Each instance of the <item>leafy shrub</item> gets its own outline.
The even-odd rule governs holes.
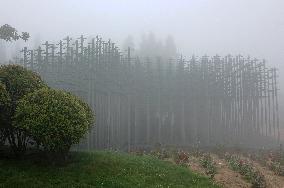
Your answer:
[[[87,120],[89,125],[91,125],[95,123],[95,112],[90,108],[88,104],[83,101],[83,100],[78,97],[74,95],[73,97],[77,98],[77,102],[79,102],[79,103],[85,110],[86,116],[86,120]]]
[[[9,96],[9,102],[2,105],[2,110],[6,112],[5,114],[4,122],[5,123],[1,124],[5,126],[4,129],[5,134],[8,140],[10,145],[15,153],[18,155],[25,151],[28,139],[26,133],[22,130],[15,127],[12,122],[12,117],[13,117],[19,100],[29,93],[47,86],[44,83],[41,79],[39,75],[20,66],[16,65],[2,65],[0,68],[0,82],[4,85],[6,93],[5,95]]]
[[[189,154],[183,151],[179,151],[177,154],[176,158],[175,159],[176,163],[179,164],[184,164],[189,163]]]
[[[30,93],[36,90],[46,86],[46,84],[45,84],[37,73],[33,72],[22,67],[18,65],[4,65],[0,66],[0,79],[2,83],[6,86],[6,89],[9,94],[11,98],[13,103],[16,103],[19,99],[23,98],[26,94]]]
[[[53,156],[60,157],[65,157],[71,146],[72,145],[78,143],[90,128],[94,120],[91,109],[78,98],[66,92],[47,88],[43,88],[32,93],[23,98],[19,103],[16,111],[15,118],[16,126],[26,131],[42,148]]]
[[[170,152],[168,150],[160,148],[156,148],[156,149],[150,151],[150,155],[151,155],[159,159],[163,160],[169,158],[170,158]]]
[[[252,187],[258,188],[262,188],[266,187],[266,184],[264,176],[256,169],[252,167],[254,166],[248,161],[242,159],[238,156],[226,154],[226,160],[228,161],[229,165],[233,170],[238,172],[242,175],[252,183]]]
[[[7,92],[4,84],[0,83],[0,145],[1,147],[4,143],[6,139],[5,130],[4,131],[5,125],[5,124],[7,121],[7,114],[10,106],[11,100]]]
[[[255,153],[250,156],[251,159],[258,162],[259,163],[263,166],[265,166],[269,168],[271,170],[277,175],[282,176],[284,176],[284,154],[282,150],[282,146],[280,143],[280,149],[278,150],[259,150],[258,153],[255,154]]]
[[[271,162],[271,165],[270,163],[269,167],[276,175],[284,176],[284,166],[281,165],[280,162]]]
[[[10,104],[10,98],[7,91],[6,92],[6,88],[5,85],[0,82],[0,108],[1,112],[3,112],[5,107],[6,106]]]
[[[191,155],[198,158],[201,157],[202,157],[203,153],[203,152],[200,148],[198,144],[195,144],[191,149]]]
[[[210,176],[212,178],[214,177],[217,172],[216,164],[215,163],[210,155],[211,154],[205,154],[201,157],[200,162],[201,166],[206,169],[206,174]]]

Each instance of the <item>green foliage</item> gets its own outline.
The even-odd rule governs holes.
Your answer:
[[[3,108],[10,103],[10,99],[8,93],[7,93],[5,85],[0,82],[0,109],[2,113]]]
[[[200,162],[201,165],[204,169],[205,167],[206,173],[206,174],[210,176],[212,178],[214,177],[217,172],[216,164],[215,163],[210,155],[211,154],[205,154],[201,157]]]
[[[13,117],[19,100],[29,93],[41,88],[46,87],[46,86],[41,79],[39,75],[20,66],[16,65],[2,65],[0,68],[0,82],[2,85],[2,91],[5,87],[5,92],[3,92],[1,97],[6,97],[10,98],[6,102],[1,105],[1,110],[5,112],[4,117],[5,118],[1,118],[3,122],[2,127],[4,130],[5,136],[8,140],[10,145],[15,153],[18,155],[25,151],[28,139],[26,133],[22,130],[15,127],[12,122],[12,117]]]
[[[188,165],[189,161],[189,154],[187,152],[183,151],[178,151],[180,152],[177,152],[174,159],[177,164],[180,164],[185,166]]]
[[[168,150],[160,148],[156,149],[150,151],[150,155],[162,160],[169,158],[170,158],[170,152]]]
[[[71,161],[67,166],[61,167],[35,165],[35,163],[30,161],[23,161],[0,160],[1,167],[0,170],[0,187],[4,187],[41,188],[77,187],[120,188],[164,188],[217,188],[218,186],[213,184],[212,181],[207,178],[192,172],[188,168],[184,168],[165,161],[158,160],[150,156],[137,156],[121,153],[100,151],[102,152],[82,153],[71,153]]]
[[[229,165],[233,170],[238,172],[242,175],[252,183],[252,187],[258,188],[262,188],[266,187],[266,183],[263,175],[256,169],[253,166],[249,161],[242,159],[238,156],[226,154],[226,160],[228,161]]]
[[[249,154],[249,158],[254,161],[256,161],[264,167],[268,167],[271,170],[277,175],[284,176],[284,155],[282,151],[281,144],[280,146],[280,150],[262,150],[264,149],[259,150],[256,152]]]
[[[93,125],[95,122],[95,112],[91,109],[89,105],[81,99],[80,98],[74,95],[74,97],[78,98],[77,99],[77,100],[81,106],[85,109],[86,115],[86,120],[87,120],[89,125]]]
[[[27,41],[28,40],[30,36],[29,37],[29,33],[25,32],[21,32],[23,33],[20,35],[18,33],[16,29],[11,26],[7,24],[0,26],[0,39],[2,39],[6,41],[15,41],[21,39],[25,41]]]
[[[1,147],[4,143],[6,139],[6,137],[4,129],[6,125],[5,125],[7,121],[7,115],[9,111],[11,102],[11,100],[4,84],[0,83],[0,145]]]
[[[284,166],[279,163],[281,162],[271,162],[271,165],[270,163],[269,167],[276,175],[284,176]]]
[[[26,69],[21,66],[17,65],[4,65],[0,66],[0,81],[5,85],[6,89],[9,94],[13,104],[14,106],[17,102],[17,101],[23,97],[27,94],[46,86],[37,73],[31,71]]]
[[[0,123],[1,121],[0,126],[4,124],[4,121],[7,113],[9,109],[10,103],[11,105],[11,100],[7,91],[6,92],[6,88],[5,85],[0,82]]]
[[[15,126],[26,131],[36,142],[44,148],[44,150],[52,153],[56,155],[65,155],[69,150],[72,145],[78,143],[92,125],[93,118],[91,117],[92,112],[85,104],[76,97],[66,92],[47,88],[43,88],[28,95],[21,100],[18,105],[15,116]]]

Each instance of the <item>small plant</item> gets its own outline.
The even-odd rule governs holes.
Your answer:
[[[264,156],[266,155],[264,155],[259,152],[251,154],[250,154],[249,158],[254,161],[257,161],[260,165],[265,166],[266,166],[267,162],[269,159]]]
[[[179,151],[177,154],[176,163],[179,164],[187,164],[189,161],[189,154],[183,151]]]
[[[256,161],[263,166],[265,166],[267,167],[277,175],[282,176],[284,176],[284,162],[283,155],[281,147],[280,150],[272,151],[274,150],[268,150],[270,151],[264,150],[260,150],[257,152],[250,155],[249,158],[254,161]]]
[[[170,158],[170,152],[168,150],[159,148],[157,148],[155,149],[150,151],[150,155],[151,155],[159,159],[163,160],[167,158]]]
[[[142,156],[147,152],[145,150],[141,149],[137,149],[135,150],[131,150],[130,153],[138,156]]]
[[[284,176],[284,166],[281,165],[280,162],[271,162],[269,166],[270,169],[277,175]]]
[[[210,155],[211,154],[205,154],[201,157],[200,162],[201,166],[206,169],[206,174],[210,176],[210,178],[213,178],[217,172],[216,164],[215,163]]]
[[[238,156],[234,155],[231,155],[227,153],[225,156],[226,159],[229,164],[229,165],[233,170],[238,172],[242,175],[249,181],[251,182],[254,188],[264,188],[266,187],[266,183],[264,177],[257,169],[253,168],[253,165],[247,160],[242,159]]]

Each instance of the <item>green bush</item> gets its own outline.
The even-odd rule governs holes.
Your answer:
[[[6,139],[5,130],[7,119],[7,114],[9,113],[10,103],[11,105],[11,100],[9,96],[7,90],[6,92],[6,88],[4,84],[0,83],[0,146],[1,146],[5,143]]]
[[[74,96],[82,107],[83,105],[84,110],[85,108],[86,116],[86,120],[87,120],[89,125],[93,125],[95,122],[95,112],[90,108],[88,104],[83,101],[83,100],[78,97],[74,95],[73,98]]]
[[[6,89],[5,85],[0,82],[0,108],[1,112],[2,112],[5,106],[9,104],[10,104],[10,99],[7,91],[6,90]]]
[[[4,85],[6,93],[3,95],[8,95],[10,99],[8,103],[4,104],[1,108],[1,109],[6,112],[4,120],[5,122],[1,125],[5,125],[4,130],[6,136],[13,151],[18,155],[25,151],[26,149],[28,138],[24,131],[15,127],[12,122],[12,117],[13,117],[19,100],[29,93],[41,88],[46,87],[45,83],[41,79],[39,75],[22,67],[18,65],[2,65],[0,68],[0,82]]]
[[[10,103],[11,105],[11,100],[7,91],[6,92],[6,88],[5,85],[0,82],[0,121],[1,123],[0,125],[1,127],[4,123],[6,116],[6,115],[9,111]]]
[[[26,94],[30,93],[36,90],[46,86],[46,85],[42,80],[38,74],[29,70],[26,69],[21,66],[17,65],[4,65],[0,66],[0,80],[6,87],[6,89],[10,96],[12,100],[13,105],[15,105],[19,99],[23,98]]]
[[[211,158],[210,154],[205,154],[201,157],[200,162],[201,165],[204,169],[205,167],[206,173],[206,174],[210,176],[210,178],[214,178],[214,177],[217,172],[217,168],[215,162],[214,163],[212,156]]]
[[[90,109],[83,101],[67,92],[47,88],[43,88],[28,95],[21,100],[18,105],[15,116],[15,122],[17,127],[26,130],[33,139],[46,151],[53,156],[62,157],[66,156],[67,153],[72,145],[78,143],[92,125],[94,120],[92,111]]]

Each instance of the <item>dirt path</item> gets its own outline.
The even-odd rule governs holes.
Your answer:
[[[257,162],[253,160],[249,159],[249,158],[242,155],[240,155],[242,158],[251,162],[252,162],[253,166],[263,175],[266,183],[267,188],[284,188],[284,176],[279,176],[277,175],[267,167],[265,167],[261,165]]]
[[[240,174],[230,169],[227,163],[224,159],[220,159],[217,155],[211,155],[216,163],[217,167],[217,173],[214,177],[214,180],[221,185],[226,188],[248,188],[252,186],[252,185],[245,180],[243,178]]]
[[[200,165],[199,160],[198,158],[191,156],[189,156],[189,168],[194,172],[201,174],[205,176],[207,176],[204,168]]]
[[[213,179],[217,184],[225,188],[248,188],[252,187],[252,184],[246,181],[243,176],[239,174],[239,173],[232,170],[230,168],[225,160],[226,159],[221,159],[216,155],[211,153],[211,155],[215,163],[216,163],[217,171]],[[275,175],[275,173],[267,168],[260,165],[260,164],[247,158],[242,156],[242,158],[248,160],[252,162],[254,167],[264,176],[267,186],[267,188],[284,188],[284,177],[282,176]],[[189,155],[189,161],[188,165],[189,167],[192,171],[202,175],[207,176],[205,169],[200,165],[200,158]],[[173,159],[170,161],[174,163]]]
[[[225,160],[223,160],[219,158],[215,155],[211,155],[213,158],[214,162],[216,162],[217,169],[217,173],[214,177],[214,181],[218,184],[225,188],[247,188],[251,187],[251,184],[245,181],[240,174],[230,169]],[[206,174],[204,168],[200,165],[199,160],[198,158],[190,156],[189,159],[189,164],[190,164],[189,168],[193,171],[195,172],[206,176]]]

